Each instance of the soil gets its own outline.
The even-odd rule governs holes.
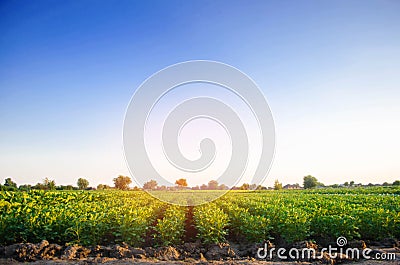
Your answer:
[[[400,246],[398,241],[394,240],[388,240],[381,242],[350,241],[348,247],[362,249],[368,247],[372,249],[372,253],[394,253],[396,259],[391,261],[365,260],[366,259],[354,260],[343,254],[338,254],[336,258],[332,258],[326,253],[320,257],[318,250],[322,248],[314,243],[305,241],[293,243],[290,247],[300,250],[306,248],[312,248],[316,250],[317,255],[316,259],[292,261],[288,260],[282,261],[275,256],[270,259],[264,260],[259,260],[255,259],[257,250],[267,244],[268,249],[274,248],[280,248],[267,241],[263,244],[239,243],[224,243],[205,246],[198,242],[188,242],[182,245],[177,246],[136,248],[124,244],[118,245],[85,247],[76,245],[72,246],[62,246],[55,244],[51,244],[45,240],[41,242],[36,244],[28,243],[15,244],[8,246],[0,246],[0,264],[10,265],[25,262],[36,265],[43,264],[97,264],[99,263],[120,265],[125,264],[140,264],[144,265],[167,264],[215,264],[219,265],[226,264],[269,264],[273,265],[280,264],[290,265],[299,264],[337,264],[341,263],[369,265],[378,264],[400,264]]]

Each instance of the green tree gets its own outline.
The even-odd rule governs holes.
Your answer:
[[[11,178],[6,178],[5,181],[4,187],[5,186],[17,188],[17,184],[14,182],[13,182]]]
[[[315,188],[317,186],[318,182],[318,180],[314,177],[310,175],[303,177],[303,185],[305,189]]]
[[[44,189],[49,190],[55,190],[56,188],[56,184],[54,180],[50,180],[47,176],[43,181],[43,183]]]
[[[38,183],[32,187],[32,189],[45,190],[48,188],[42,183]]]
[[[274,186],[274,190],[281,190],[282,188],[282,183],[281,183],[277,180],[275,180]]]
[[[80,190],[82,190],[86,189],[89,185],[89,181],[83,178],[79,178],[77,182],[77,185]]]
[[[395,186],[400,186],[400,180],[395,180],[397,181],[394,181],[392,185]]]
[[[30,191],[31,189],[31,185],[27,184],[23,184],[25,185],[20,185],[19,188],[19,190],[24,191]]]
[[[128,176],[124,176],[120,175],[118,177],[113,179],[114,183],[116,189],[125,190],[129,189],[129,184],[133,183],[132,182],[131,180]]]
[[[57,185],[56,190],[74,190],[74,186],[70,185],[59,185],[61,186],[58,186]],[[76,187],[75,189],[77,189]]]
[[[317,187],[325,187],[325,184],[321,183],[322,182],[317,182]]]

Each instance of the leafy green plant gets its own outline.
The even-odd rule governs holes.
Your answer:
[[[186,208],[173,205],[168,208],[165,212],[163,219],[158,219],[157,223],[154,229],[158,233],[154,236],[161,242],[162,245],[170,245],[182,243],[182,240],[185,232]]]
[[[194,217],[195,225],[197,229],[198,233],[197,237],[207,244],[223,242],[228,232],[228,221],[229,219],[227,214],[223,212],[224,211],[213,203],[209,203],[195,208],[194,213]]]

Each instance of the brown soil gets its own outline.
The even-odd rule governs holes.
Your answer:
[[[334,259],[330,258],[327,254],[312,260],[289,261],[282,261],[273,256],[271,260],[255,260],[257,249],[264,246],[264,244],[252,244],[248,243],[234,244],[223,243],[205,246],[197,242],[192,242],[177,246],[159,247],[134,248],[125,244],[119,245],[86,247],[80,246],[62,246],[55,244],[51,244],[44,240],[38,244],[27,243],[23,243],[6,246],[0,246],[0,264],[19,264],[22,262],[30,262],[30,264],[96,264],[100,263],[121,265],[122,264],[141,264],[145,265],[166,264],[260,264],[336,264],[340,263],[370,265],[375,264],[400,264],[400,250],[398,241],[387,241],[375,246],[368,244],[374,253],[394,253],[397,259],[393,261],[361,260],[353,260],[345,255],[339,255]],[[290,245],[292,247],[300,250],[304,248],[314,248],[319,256],[318,249],[321,249],[317,245],[311,242],[303,241]],[[368,245],[363,241],[350,241],[348,247],[362,249]],[[269,249],[275,246],[267,242]]]
[[[111,259],[109,260],[91,260],[69,261],[62,261],[58,260],[44,261],[45,260],[28,263],[31,265],[50,265],[73,264],[80,265],[95,264],[120,265],[128,265],[132,264],[141,265],[163,265],[170,264],[183,265],[198,264],[205,265],[209,264],[216,265],[248,265],[252,264],[261,265],[312,265],[323,264],[319,262],[278,262],[250,260],[230,261],[207,261],[207,262],[191,260],[185,261],[161,261],[143,260],[131,259],[115,260]],[[400,264],[399,261],[386,261],[363,260],[355,262],[349,262],[346,264],[363,265],[382,265],[386,264],[391,265],[391,264],[396,265]],[[7,265],[19,265],[24,263],[13,260],[0,259],[0,264]]]

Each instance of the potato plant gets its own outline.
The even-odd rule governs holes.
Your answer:
[[[194,215],[194,219],[196,228],[198,232],[197,237],[206,244],[222,242],[225,241],[225,237],[228,232],[229,216],[220,208],[213,203],[209,203],[195,208]]]
[[[204,204],[193,208],[193,220],[198,239],[207,244],[223,242],[227,240],[247,240],[254,243],[266,240],[282,240],[288,243],[305,240],[333,240],[339,236],[344,236],[348,239],[380,240],[386,238],[400,238],[400,188],[391,187],[385,188],[380,187],[364,189],[326,189],[295,191],[258,191],[254,192],[232,191],[212,203]],[[105,245],[125,242],[133,246],[143,246],[152,242],[162,245],[173,245],[183,243],[188,213],[188,208],[169,205],[154,198],[145,192],[138,191],[43,191],[32,190],[27,192],[0,191],[0,245],[27,242],[37,243],[44,239],[57,244]],[[201,197],[199,201],[210,198],[210,192],[198,191],[198,194],[191,194],[194,200],[197,195]],[[177,196],[177,194],[165,192],[164,196]]]
[[[155,236],[162,245],[171,245],[178,244],[182,243],[183,237],[185,233],[185,224],[187,209],[184,207],[173,205],[166,210],[162,219],[158,219],[157,223],[154,229],[157,233]]]

